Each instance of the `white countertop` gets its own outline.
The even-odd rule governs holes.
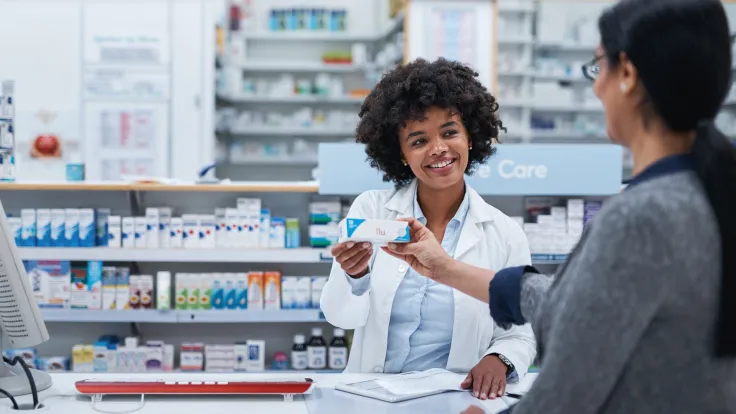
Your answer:
[[[93,409],[89,397],[80,396],[74,386],[76,381],[87,379],[157,379],[191,381],[226,381],[270,379],[294,379],[313,378],[316,387],[332,389],[336,383],[353,382],[378,378],[383,375],[371,374],[290,374],[275,373],[253,374],[166,373],[126,374],[61,373],[52,375],[54,386],[40,393],[40,400],[46,407],[38,413],[89,414],[101,412]],[[297,396],[292,402],[285,402],[281,396],[147,396],[143,407],[135,413],[146,414],[159,414],[163,413],[180,414],[200,414],[204,413],[221,414],[243,412],[258,414],[310,414],[306,402]],[[140,405],[140,396],[123,396],[106,399],[97,405],[98,410],[110,412],[129,412]],[[496,413],[508,407],[501,399],[492,401],[484,401],[474,400],[476,404],[484,407],[488,413]],[[529,374],[521,384],[510,387],[508,391],[513,392],[526,391],[533,381],[535,374]],[[11,409],[11,402],[6,399],[0,399],[0,413],[18,412]],[[18,403],[32,403],[31,396],[18,397]],[[392,413],[398,411],[391,408]]]

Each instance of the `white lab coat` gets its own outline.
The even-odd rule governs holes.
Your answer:
[[[406,263],[387,254],[375,247],[370,266],[371,277],[369,290],[360,296],[355,296],[344,272],[337,262],[333,262],[329,279],[323,289],[320,304],[327,321],[336,327],[355,330],[352,346],[346,371],[352,373],[383,372],[387,348],[388,327],[395,293],[409,267]],[[520,378],[524,376],[536,355],[536,343],[530,325],[516,326],[508,331],[498,327],[490,316],[488,305],[465,294],[454,290],[454,322],[452,342],[447,369],[458,372],[469,372],[486,354],[497,353],[506,356],[514,365]],[[507,267],[530,264],[531,256],[526,236],[518,224],[500,211],[486,203],[478,193],[468,186],[469,198],[469,209],[454,256],[457,260],[484,268],[499,270]],[[415,181],[397,190],[372,190],[359,195],[350,208],[349,217],[354,218],[394,219],[412,217],[416,185]]]

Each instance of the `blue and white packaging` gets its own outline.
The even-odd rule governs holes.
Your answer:
[[[122,247],[122,220],[121,216],[109,216],[107,222],[107,229],[108,239],[106,245],[111,248],[118,248]]]
[[[233,248],[238,246],[239,236],[240,232],[239,221],[239,216],[237,208],[226,208],[226,226],[227,224],[226,232],[227,234],[225,239],[227,247]]]
[[[22,230],[21,232],[22,226],[22,222],[20,217],[7,217],[8,223],[11,229],[16,246],[21,247],[22,245]]]
[[[65,210],[65,247],[79,247],[79,224],[80,214],[79,209],[69,208]]]
[[[172,209],[167,207],[158,208],[159,212],[159,248],[171,248],[171,239],[170,235],[172,215]]]
[[[235,238],[234,243],[232,247],[242,248],[246,247],[248,230],[249,224],[249,212],[245,209],[237,208],[238,219],[237,232]]]
[[[182,237],[183,239],[182,248],[195,249],[199,247],[199,215],[189,214],[182,215],[183,233]]]
[[[199,215],[199,237],[198,248],[216,248],[215,230],[216,226],[215,215]]]
[[[36,209],[21,209],[21,246],[26,247],[30,247],[35,246],[36,242]]]
[[[293,300],[294,308],[299,309],[306,309],[311,308],[311,277],[307,276],[298,276],[296,280]]]
[[[183,235],[184,231],[183,226],[183,222],[182,218],[178,217],[172,217],[170,227],[169,236],[169,248],[183,248]]]
[[[237,309],[237,293],[236,289],[237,281],[237,275],[233,273],[227,273],[224,277],[224,295],[225,309]]]
[[[384,245],[390,242],[395,243],[406,243],[410,242],[410,234],[408,222],[399,221],[371,219],[347,218],[341,224],[341,241],[368,242],[379,245]]]
[[[36,209],[36,246],[41,247],[47,247],[51,246],[51,209]]]
[[[51,212],[51,229],[50,227],[51,246],[56,247],[61,247],[65,246],[66,242],[65,234],[66,220],[66,214],[64,209],[52,209]]]
[[[98,208],[95,212],[95,245],[100,246],[108,246],[109,240],[109,218],[111,215],[111,210],[106,208]]]
[[[95,211],[90,208],[86,208],[82,209],[79,209],[79,247],[94,247],[96,242],[96,230]]]
[[[248,273],[236,273],[236,304],[238,309],[242,310],[246,310],[248,307]]]
[[[211,296],[211,309],[225,309],[225,282],[223,273],[217,273],[212,275]]]
[[[271,219],[271,225],[269,241],[269,247],[275,249],[284,249],[286,246],[286,223],[285,218],[275,217]]]
[[[262,208],[260,213],[259,234],[259,239],[258,248],[269,248],[270,246],[271,215],[270,209],[266,208]]]
[[[157,208],[146,208],[145,215],[146,224],[145,243],[145,248],[159,248],[159,226],[160,222],[159,209]]]
[[[147,248],[147,221],[146,217],[134,217],[134,227],[135,231],[134,238],[134,248]]]
[[[338,201],[319,201],[309,203],[310,222],[313,224],[339,223],[342,209],[342,204]]]
[[[297,278],[292,276],[283,276],[281,284],[281,309],[296,309],[295,296]]]
[[[311,279],[311,307],[314,309],[320,309],[320,300],[323,289],[329,277],[323,276],[312,276]]]
[[[122,235],[121,239],[123,248],[134,248],[136,243],[135,242],[135,217],[123,217],[121,222],[122,230]]]
[[[239,213],[239,224],[243,230],[243,234],[239,240],[240,246],[238,247],[253,248],[258,248],[260,243],[260,232],[261,200],[252,198],[237,198],[237,209]]]
[[[227,237],[227,233],[226,208],[216,208],[215,211],[215,241],[216,247],[228,247]]]

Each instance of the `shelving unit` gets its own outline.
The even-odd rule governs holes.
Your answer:
[[[272,263],[276,264],[291,263],[322,263],[333,259],[326,250],[309,248],[248,250],[244,249],[151,249],[117,248],[94,247],[86,248],[43,247],[20,248],[20,253],[23,260],[51,260],[84,261],[94,260],[108,262],[146,262],[150,263],[163,262],[190,263]]]
[[[334,142],[354,136],[358,109],[365,96],[386,69],[393,67],[404,59],[400,33],[404,30],[405,18],[402,11],[398,14],[371,33],[363,31],[345,32],[300,30],[268,31],[267,24],[251,28],[251,32],[229,33],[229,43],[246,46],[237,58],[223,57],[222,79],[226,79],[218,89],[218,108],[227,120],[219,123],[217,137],[219,148],[218,175],[239,178],[295,180],[312,178],[315,162],[298,157],[303,152],[315,153],[318,142]],[[353,56],[353,63],[325,63],[322,58],[332,52]],[[260,157],[262,161],[250,162]],[[289,116],[297,122],[289,122]],[[292,87],[283,87],[291,82]]]
[[[96,310],[54,309],[45,308],[40,311],[46,322],[63,323],[130,323],[169,324],[215,323],[222,324],[249,323],[324,323],[324,315],[316,309],[280,310],[210,310],[202,311],[172,310],[168,311],[148,310]]]

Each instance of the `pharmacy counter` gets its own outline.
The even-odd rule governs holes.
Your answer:
[[[276,414],[317,414],[346,413],[355,414],[380,412],[385,413],[410,413],[419,412],[449,414],[461,413],[470,404],[482,405],[488,413],[499,412],[508,407],[507,403],[514,403],[511,399],[488,401],[482,402],[471,397],[469,393],[448,393],[402,403],[392,404],[335,391],[333,385],[343,382],[357,382],[381,377],[373,374],[284,374],[276,373],[254,374],[68,374],[53,374],[54,386],[40,393],[40,401],[46,406],[38,413],[59,414],[89,414],[103,412],[153,414],[169,413],[174,414],[222,414],[242,412]],[[316,385],[308,396],[295,398],[289,403],[279,396],[147,396],[142,405],[139,396],[107,397],[93,407],[89,397],[79,395],[74,386],[75,381],[94,378],[105,379],[163,379],[169,381],[225,381],[271,379],[302,379],[306,377],[312,378]],[[523,392],[533,381],[535,374],[529,374],[522,383],[515,387],[514,392]],[[6,398],[0,401],[0,413],[17,413]],[[18,398],[19,403],[31,404],[32,400],[30,395]]]

